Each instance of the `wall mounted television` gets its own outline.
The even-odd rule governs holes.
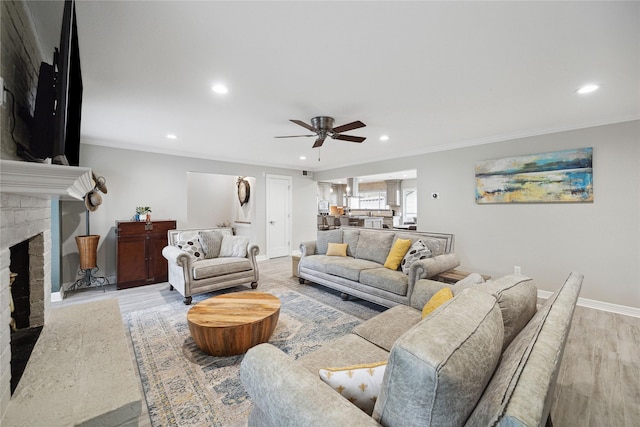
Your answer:
[[[29,149],[30,154],[39,159],[51,158],[53,164],[60,164],[78,166],[79,162],[81,118],[81,113],[83,89],[76,18],[75,4],[74,0],[65,0],[59,48],[54,51],[53,64],[41,63],[39,74],[35,105],[33,126]]]

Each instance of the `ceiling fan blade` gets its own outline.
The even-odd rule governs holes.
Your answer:
[[[324,143],[326,136],[318,136],[318,137],[315,142],[312,148],[316,148],[322,146],[323,142]]]
[[[309,137],[316,136],[316,134],[309,135],[309,134],[307,135],[299,135],[281,136],[276,136],[273,138],[287,138],[304,137]]]
[[[335,139],[353,142],[359,143],[363,142],[366,138],[366,137],[353,136],[347,135],[343,135],[339,134],[341,135],[335,135],[331,138]]]
[[[312,126],[306,123],[299,120],[291,119],[290,120],[290,121],[309,130],[313,132],[316,132],[316,129]]]
[[[333,132],[338,134],[340,133],[349,131],[355,129],[361,128],[366,126],[365,124],[360,121],[355,121],[350,123],[333,128]]]

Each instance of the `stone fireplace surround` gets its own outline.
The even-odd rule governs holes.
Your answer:
[[[11,360],[9,290],[10,270],[10,247],[25,240],[31,239],[29,252],[31,259],[38,260],[30,268],[31,295],[30,300],[32,314],[30,318],[30,327],[46,325],[51,305],[51,199],[59,199],[73,200],[70,194],[77,193],[83,182],[91,181],[91,170],[86,168],[2,160],[0,166],[0,335],[0,421],[5,414],[10,398],[10,364]]]

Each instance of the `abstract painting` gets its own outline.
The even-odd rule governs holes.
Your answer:
[[[593,176],[592,165],[593,147],[544,153],[481,161],[476,164],[475,176],[476,180],[476,203],[480,204],[497,203],[526,203],[593,202]]]

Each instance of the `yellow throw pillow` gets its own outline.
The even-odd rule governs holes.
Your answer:
[[[327,368],[319,370],[319,375],[322,380],[333,388],[355,405],[369,415],[371,415],[373,411],[377,397],[381,389],[384,374],[387,362],[383,362],[339,368]]]
[[[326,254],[328,256],[340,256],[344,257],[348,254],[346,254],[348,244],[346,243],[338,244],[340,243],[330,243],[332,242],[328,243],[328,248]]]
[[[405,255],[411,246],[412,243],[410,239],[397,239],[393,245],[383,266],[392,270],[397,270]]]
[[[432,296],[430,300],[424,305],[422,312],[422,317],[423,319],[445,302],[453,298],[453,294],[450,288],[445,287]]]

